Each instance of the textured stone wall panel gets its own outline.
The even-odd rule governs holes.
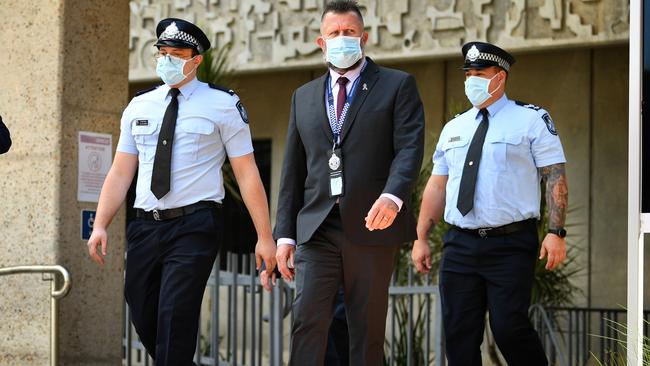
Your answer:
[[[380,60],[396,59],[403,60],[457,55],[459,46],[470,40],[487,40],[514,51],[552,47],[617,42],[628,40],[628,1],[624,0],[410,0],[362,0],[366,30],[370,33],[368,54]],[[265,70],[319,65],[323,59],[315,41],[319,34],[319,24],[324,0],[132,0],[130,4],[131,17],[130,34],[130,80],[141,80],[155,78],[152,56],[155,51],[155,26],[159,20],[168,17],[179,17],[196,23],[205,30],[215,47],[231,47],[231,66],[238,71]]]

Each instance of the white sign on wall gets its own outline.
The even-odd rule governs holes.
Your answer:
[[[103,183],[112,163],[112,135],[81,131],[80,130],[78,144],[78,192],[77,197],[78,201],[93,202],[98,202],[99,196]]]

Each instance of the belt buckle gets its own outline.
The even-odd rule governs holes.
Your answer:
[[[489,229],[490,230],[492,230],[492,228],[479,228],[478,231],[479,236],[482,238],[483,238],[487,237]]]
[[[156,209],[155,209],[151,212],[153,213],[153,217],[155,221],[161,221],[160,214],[158,210]]]

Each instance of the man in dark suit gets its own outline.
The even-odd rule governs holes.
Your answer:
[[[275,234],[278,244],[277,256],[279,269],[285,279],[296,280],[296,297],[294,301],[290,365],[323,365],[328,329],[332,320],[332,309],[339,287],[343,286],[350,341],[350,365],[383,365],[383,349],[389,284],[399,244],[415,238],[415,221],[410,212],[408,199],[414,186],[422,162],[424,118],[423,107],[413,77],[403,72],[381,67],[362,55],[368,38],[359,9],[355,1],[339,1],[325,5],[321,22],[321,35],[317,40],[325,55],[329,69],[323,76],[298,88],[293,95],[281,182]]]
[[[10,133],[8,129],[3,122],[1,116],[0,118],[0,154],[6,153],[10,148],[12,143],[10,136]]]

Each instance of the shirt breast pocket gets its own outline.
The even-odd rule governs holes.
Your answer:
[[[448,167],[450,176],[456,175],[460,175],[464,164],[468,148],[469,148],[469,139],[465,138],[460,138],[453,141],[449,141],[445,143],[442,147]]]
[[[185,123],[179,123],[176,137],[177,139],[174,143],[174,158],[184,161],[195,161],[198,159],[203,159],[207,154],[205,150],[211,146],[210,139],[214,132],[215,128],[213,122],[202,120],[192,120]]]
[[[488,166],[487,166],[489,170],[502,172],[507,170],[509,165],[515,163],[516,165],[516,160],[520,155],[525,153],[526,147],[523,141],[523,136],[519,135],[502,135],[489,138],[486,138],[487,145],[489,150],[483,152],[489,154],[490,162]]]
[[[144,162],[152,161],[155,155],[155,150],[156,150],[158,134],[156,133],[159,125],[155,123],[150,123],[146,125],[138,125],[134,123],[131,131],[135,141],[139,154],[140,160]]]

